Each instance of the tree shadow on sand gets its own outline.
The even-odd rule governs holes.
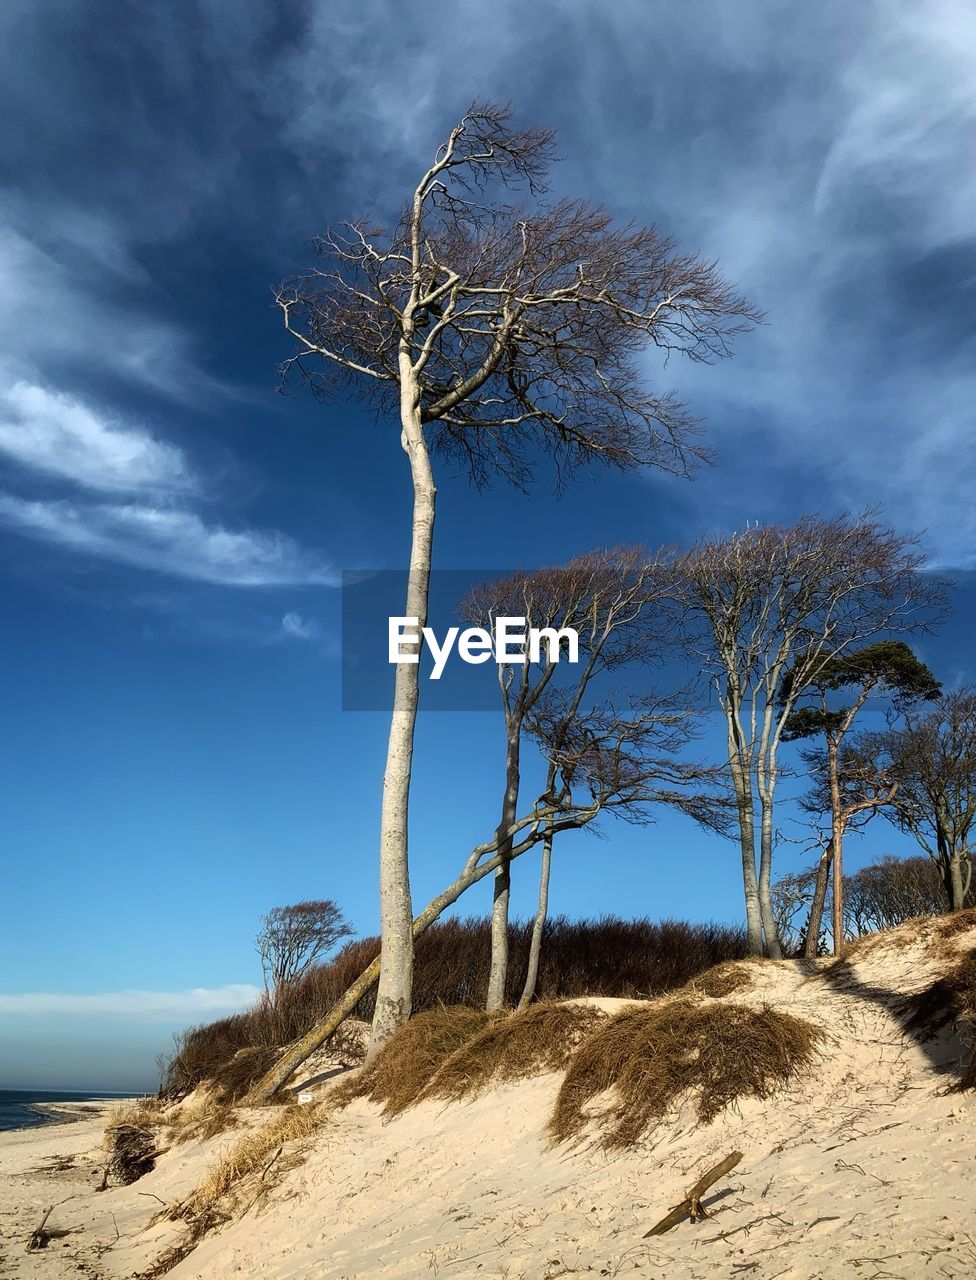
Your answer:
[[[880,1005],[899,1025],[905,1036],[922,1049],[937,1075],[951,1077],[950,1092],[976,1088],[976,947],[951,953],[947,947],[945,972],[920,990],[909,995],[861,980],[855,969],[856,954],[837,961],[820,970],[818,977],[838,992]],[[949,937],[970,927],[976,927],[976,909],[940,921],[936,945],[946,945]]]

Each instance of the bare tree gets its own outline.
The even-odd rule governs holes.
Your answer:
[[[263,919],[262,926],[255,943],[260,957],[265,988],[273,1006],[277,1004],[286,986],[304,975],[343,939],[351,936],[353,931],[335,902],[331,900],[307,900],[295,904],[273,908]]]
[[[943,914],[949,905],[944,884],[935,861],[924,855],[904,858],[888,855],[845,879],[845,915],[848,931],[855,936],[870,932],[893,928],[914,917]]]
[[[972,884],[973,870],[971,842],[976,824],[976,687],[968,686],[944,695],[935,707],[926,713],[913,712],[906,715],[904,729],[884,735],[883,744],[892,754],[900,784],[898,799],[890,815],[899,827],[912,835],[938,866],[944,882],[951,911],[962,910]]]
[[[828,816],[831,834],[821,840],[821,855],[814,877],[814,886],[804,945],[804,954],[809,958],[819,954],[822,919],[830,890],[832,947],[835,955],[842,955],[845,937],[843,884],[839,884],[837,872],[840,862],[834,853],[849,830],[860,829],[876,815],[894,803],[900,785],[890,757],[877,750],[870,734],[839,747],[832,760],[830,748],[810,748],[800,753],[814,780],[814,787],[799,803],[811,814]]]
[[[524,617],[526,626],[556,637],[568,628],[576,634],[578,666],[570,678],[578,696],[572,715],[595,680],[631,664],[646,664],[661,655],[663,618],[659,607],[666,579],[662,557],[650,558],[642,548],[617,548],[580,555],[564,566],[519,573],[474,588],[462,604],[463,615],[494,635],[498,618]],[[535,724],[557,671],[566,669],[566,657],[557,640],[540,649],[536,662],[523,644],[520,661],[498,664],[497,674],[505,725],[505,781],[499,826],[501,863],[495,874],[492,916],[492,950],[487,1005],[490,1011],[504,1005],[508,968],[510,862],[505,856],[509,841],[504,835],[516,818],[520,784],[520,759],[524,733]]]
[[[276,294],[286,329],[298,345],[283,374],[298,373],[322,397],[350,385],[370,399],[379,414],[397,419],[413,486],[413,525],[405,615],[426,622],[436,492],[431,452],[462,461],[478,484],[497,471],[520,484],[527,482],[530,457],[541,449],[554,453],[560,474],[594,460],[624,469],[651,465],[684,472],[701,454],[691,414],[673,396],[649,391],[636,359],[649,346],[702,361],[729,354],[732,336],[754,324],[758,314],[721,279],[714,266],[684,252],[655,228],[615,227],[608,213],[578,200],[540,204],[554,140],[548,131],[515,130],[506,109],[475,104],[439,147],[390,232],[359,221],[326,233],[317,244],[327,264],[283,284]],[[384,960],[371,1042],[374,1052],[410,1013],[412,973],[411,906],[407,844],[409,787],[419,687],[416,663],[398,664],[383,792],[380,844],[380,910]],[[526,187],[535,203],[515,205],[499,198],[505,188]]]
[[[844,878],[844,928],[846,937],[859,937],[866,933],[893,928],[914,917],[944,913],[948,903],[942,878],[934,861],[927,856],[903,857],[884,855],[879,860]],[[821,954],[820,927],[812,928],[809,913],[815,895],[821,884],[832,917],[832,891],[829,876],[819,882],[817,867],[780,877],[772,886],[772,897],[783,940],[793,952],[814,934],[814,945],[804,947],[807,956],[814,957]],[[799,923],[806,913],[806,924]]]
[[[773,811],[782,733],[800,695],[830,661],[855,646],[890,632],[908,632],[926,627],[943,606],[945,585],[922,573],[923,559],[914,542],[866,515],[855,519],[806,517],[790,527],[760,526],[724,539],[702,542],[677,561],[678,601],[687,628],[690,648],[698,664],[711,679],[726,720],[728,763],[737,804],[748,934],[752,952],[782,955],[770,898],[774,824]],[[792,682],[785,692],[781,687],[789,670]],[[756,845],[757,807],[759,832],[758,860]]]
[[[805,739],[818,735],[825,741],[825,772],[832,832],[822,855],[807,941],[807,955],[815,954],[820,928],[820,915],[825,895],[824,879],[832,862],[833,878],[833,939],[835,956],[844,953],[843,841],[846,828],[854,813],[866,814],[894,801],[898,784],[881,769],[877,758],[864,751],[848,753],[842,784],[840,761],[841,746],[870,697],[884,694],[893,699],[898,710],[903,712],[913,700],[937,698],[941,687],[930,671],[902,641],[883,640],[862,648],[848,650],[823,664],[797,696],[801,700],[784,723],[782,741]],[[793,674],[790,670],[784,678],[782,698],[793,694]],[[837,706],[838,697],[846,697],[847,705]]]
[[[787,874],[776,879],[771,886],[771,904],[778,935],[785,950],[791,954],[796,952],[803,941],[805,931],[800,922],[809,919],[809,910],[817,881],[817,868],[807,868],[801,871]]]

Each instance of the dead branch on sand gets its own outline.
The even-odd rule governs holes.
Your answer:
[[[645,1234],[644,1238],[661,1235],[673,1228],[688,1214],[692,1222],[708,1215],[701,1203],[701,1198],[710,1187],[734,1168],[743,1158],[743,1152],[734,1151],[705,1173],[692,1188],[681,1203]]]

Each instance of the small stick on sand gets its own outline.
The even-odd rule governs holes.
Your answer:
[[[44,1247],[47,1242],[44,1230],[47,1221],[55,1206],[51,1204],[44,1213],[39,1224],[32,1233],[27,1244],[27,1251],[29,1252],[35,1249]]]
[[[710,1187],[734,1168],[743,1159],[743,1153],[734,1151],[702,1176],[689,1192],[683,1201],[664,1218],[645,1234],[643,1238],[664,1234],[676,1225],[687,1215],[694,1221],[708,1215],[701,1203],[701,1198]]]

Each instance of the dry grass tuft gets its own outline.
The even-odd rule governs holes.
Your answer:
[[[950,938],[976,928],[976,908],[971,908],[951,913],[935,919],[935,929],[941,938]]]
[[[164,1121],[167,1138],[176,1146],[192,1140],[204,1141],[237,1126],[238,1118],[232,1106],[208,1093],[188,1105],[173,1108],[167,1112]]]
[[[494,1019],[483,1011],[461,1006],[444,1006],[415,1015],[397,1031],[372,1062],[355,1077],[333,1091],[331,1097],[341,1105],[361,1096],[383,1105],[383,1114],[396,1116],[420,1098],[437,1070],[447,1058]]]
[[[710,969],[687,983],[681,990],[688,994],[698,994],[714,998],[721,998],[736,992],[750,989],[755,985],[752,977],[740,962],[730,962]]]
[[[206,1176],[182,1206],[192,1216],[198,1216],[212,1210],[250,1176],[267,1168],[270,1161],[288,1145],[308,1138],[321,1127],[331,1109],[324,1104],[314,1105],[292,1105],[280,1108],[268,1123],[247,1133],[210,1168]]]
[[[161,1212],[153,1222],[162,1217],[185,1222],[186,1231],[182,1239],[157,1257],[148,1269],[138,1274],[133,1280],[159,1280],[188,1256],[209,1231],[250,1208],[272,1190],[283,1172],[303,1162],[305,1141],[320,1128],[331,1113],[331,1107],[326,1104],[312,1105],[292,1105],[281,1107],[270,1113],[273,1117],[266,1125],[249,1131],[209,1168],[204,1178],[185,1200]]]
[[[443,1062],[420,1096],[458,1099],[478,1092],[497,1080],[513,1080],[566,1068],[576,1048],[607,1015],[591,1005],[542,1002],[524,1011],[493,1019],[467,1040]]]
[[[104,1144],[109,1149],[112,1145],[112,1130],[122,1126],[147,1127],[157,1127],[161,1124],[167,1105],[164,1101],[154,1096],[148,1096],[133,1102],[125,1102],[113,1107],[109,1113]]]
[[[968,1049],[969,1061],[963,1065],[963,1073],[955,1088],[960,1091],[976,1089],[976,947],[957,958],[955,964],[941,977],[917,994],[906,1000],[903,1009],[903,1024],[907,1032],[924,1041],[933,1037],[946,1025],[959,1022],[967,1024],[963,1039]]]
[[[607,1128],[602,1145],[622,1148],[636,1144],[647,1129],[662,1119],[670,1107],[681,1095],[694,1094],[700,1122],[707,1123],[740,1097],[765,1098],[796,1075],[811,1059],[822,1032],[807,1022],[768,1007],[755,1009],[739,1005],[700,1005],[684,999],[626,1011],[607,1020],[577,1049],[561,1088],[549,1128],[555,1142],[579,1136],[588,1121],[587,1104],[603,1091],[615,1089],[615,1101],[601,1118]]]

